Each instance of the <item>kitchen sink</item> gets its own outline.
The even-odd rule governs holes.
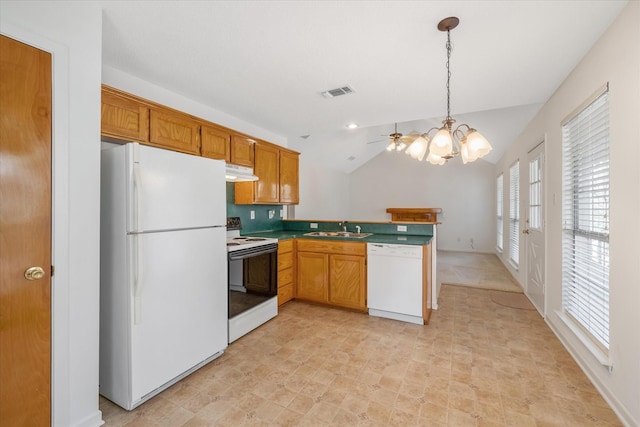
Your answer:
[[[323,237],[332,237],[355,238],[364,238],[369,236],[374,233],[356,233],[350,232],[328,231],[317,231],[315,232],[305,233],[304,236]]]

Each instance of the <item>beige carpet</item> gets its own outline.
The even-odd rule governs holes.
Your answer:
[[[490,290],[490,297],[493,302],[499,305],[507,307],[516,309],[529,310],[535,310],[535,308],[528,298],[522,293]]]
[[[437,251],[437,281],[439,287],[443,284],[463,286],[502,291],[511,292],[523,293],[523,290],[495,254],[462,252],[446,251]]]

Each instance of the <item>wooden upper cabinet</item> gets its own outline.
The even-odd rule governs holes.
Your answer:
[[[149,107],[138,101],[130,98],[124,93],[104,85],[102,89],[101,114],[101,135],[125,141],[133,141],[145,143],[149,141]]]
[[[442,212],[442,208],[387,208],[386,212],[391,214],[392,218],[392,222],[415,222],[438,223],[437,215]]]
[[[255,196],[254,201],[258,203],[279,203],[279,150],[273,146],[259,143],[255,143],[254,174],[258,176],[259,180],[254,182],[255,188]]]
[[[280,202],[287,204],[299,204],[299,154],[292,152],[280,150],[279,166],[280,166],[279,174],[280,196]]]
[[[230,158],[230,163],[241,166],[254,167],[254,150],[255,140],[241,135],[231,135]]]
[[[260,179],[255,182],[240,182],[235,184],[235,204],[299,204],[299,154],[293,151],[281,149],[277,146],[266,142],[257,141],[254,148],[254,174]]]
[[[229,132],[222,129],[207,125],[201,125],[201,155],[205,157],[222,160],[230,162],[231,158],[230,143],[231,136]]]
[[[200,124],[189,116],[185,114],[167,110],[151,109],[150,114],[150,137],[149,141],[151,145],[191,154],[199,154],[200,148]]]

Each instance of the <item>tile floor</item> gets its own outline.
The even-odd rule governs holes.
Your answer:
[[[493,303],[488,290],[442,285],[439,310],[434,312],[429,325],[421,326],[292,301],[282,306],[279,316],[231,345],[224,355],[133,411],[127,412],[101,397],[100,406],[107,426],[204,426],[285,425],[316,426],[332,425],[355,426],[605,426],[621,425],[618,419],[550,330],[536,311],[513,309]]]

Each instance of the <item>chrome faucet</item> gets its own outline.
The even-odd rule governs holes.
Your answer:
[[[339,226],[343,227],[342,228],[342,232],[348,232],[347,227],[347,221],[342,221],[344,222],[339,222]]]
[[[356,228],[356,230],[357,234],[361,234],[361,227],[359,226],[354,227]]]

